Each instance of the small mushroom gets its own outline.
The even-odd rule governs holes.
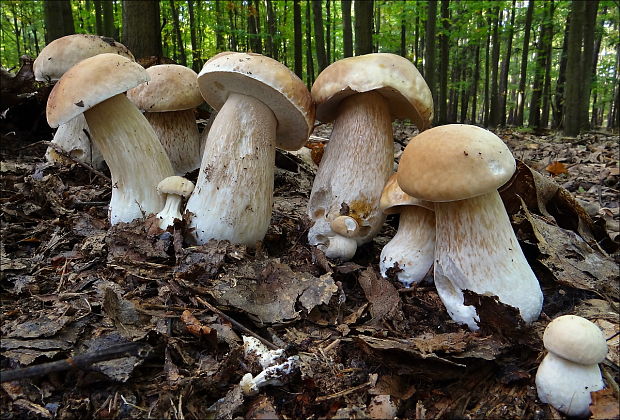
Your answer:
[[[172,166],[163,148],[151,126],[136,106],[127,99],[124,92],[148,80],[148,75],[143,67],[127,58],[117,54],[107,53],[87,58],[74,66],[65,73],[51,91],[47,105],[47,119],[50,126],[55,127],[70,120],[83,113],[91,131],[93,141],[101,152],[111,172],[112,184],[112,194],[109,209],[109,216],[111,224],[130,221],[158,211],[164,207],[164,197],[158,193],[156,187],[161,180],[173,174]]]
[[[516,163],[510,151],[501,139],[489,131],[472,125],[453,124],[433,128],[412,138],[401,158],[397,174],[398,184],[405,193],[422,200],[434,202],[436,230],[434,280],[439,295],[450,315],[457,322],[467,324],[471,330],[477,330],[479,318],[475,307],[464,304],[463,290],[469,290],[480,295],[498,296],[500,302],[517,308],[527,324],[537,319],[542,308],[543,296],[538,281],[522,252],[497,189],[510,179],[516,168]]]
[[[196,169],[200,166],[201,158],[201,144],[194,109],[201,104],[203,100],[198,88],[197,75],[193,70],[183,66],[174,64],[163,64],[149,67],[146,70],[150,77],[149,82],[140,85],[128,91],[127,96],[144,114],[157,134],[173,165],[176,175],[183,175]]]
[[[550,404],[558,410],[569,416],[585,417],[590,415],[591,392],[600,390],[604,388],[601,372],[598,364],[604,360],[608,350],[605,338],[599,328],[593,323],[584,318],[573,315],[564,315],[553,320],[546,328],[543,337],[543,343],[548,352],[538,368],[535,380],[539,399],[543,402]]]
[[[382,190],[393,169],[393,140],[392,119],[411,119],[421,131],[428,128],[432,119],[433,102],[430,90],[416,68],[409,60],[393,54],[377,53],[343,59],[331,64],[318,76],[312,88],[312,96],[317,106],[317,119],[326,122],[334,121],[333,130],[318,169],[313,185],[308,206],[308,214],[313,222],[308,234],[309,243],[324,249],[341,248],[347,254],[332,254],[332,258],[349,259],[356,253],[349,247],[332,246],[331,241],[343,242],[330,227],[333,220],[340,215],[354,218],[360,227],[350,239],[355,240],[355,246],[369,242],[379,231],[385,218],[378,206]]]
[[[171,176],[162,180],[157,186],[157,192],[166,195],[166,200],[164,208],[155,216],[160,219],[160,228],[165,230],[168,227],[173,225],[175,219],[182,219],[181,209],[182,201],[190,195],[194,188],[194,184],[185,178],[178,176]]]
[[[37,81],[58,81],[64,73],[73,66],[84,59],[103,53],[114,53],[128,58],[133,61],[134,57],[126,47],[110,38],[95,35],[81,34],[73,34],[56,39],[43,48],[33,63],[33,72]],[[102,167],[103,158],[98,149],[92,145],[87,133],[89,133],[85,118],[81,114],[59,126],[52,141],[63,149],[73,158],[79,161],[88,163],[95,167]],[[51,162],[65,163],[65,158],[50,147],[46,152],[46,159]]]
[[[252,246],[264,238],[271,218],[274,182],[275,148],[279,147],[286,150],[297,150],[307,141],[314,122],[314,107],[309,93],[303,82],[283,64],[259,54],[228,52],[222,52],[206,62],[198,77],[198,82],[202,96],[218,112],[209,131],[204,150],[200,170],[195,189],[187,203],[186,212],[190,212],[191,239],[201,245],[212,239],[219,239]]]
[[[398,266],[397,278],[405,287],[409,287],[422,281],[433,265],[435,240],[435,219],[433,203],[416,199],[404,193],[400,188],[396,180],[396,174],[392,174],[385,186],[380,201],[380,208],[386,214],[400,213],[398,229],[396,235],[383,247],[380,258],[380,270],[383,277],[387,277],[387,271],[393,267]]]

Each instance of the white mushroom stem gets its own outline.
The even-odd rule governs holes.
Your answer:
[[[188,110],[161,112],[145,112],[145,116],[153,128],[164,148],[170,160],[176,175],[181,176],[198,168],[201,162],[201,144],[200,137],[193,108]]]
[[[415,206],[401,206],[400,211],[400,216],[398,230],[395,236],[383,248],[380,258],[380,270],[383,277],[387,277],[387,270],[398,265],[399,270],[396,276],[405,287],[409,287],[422,281],[432,266],[434,258],[435,236],[435,216],[434,212],[423,207]]]
[[[88,126],[83,114],[80,114],[66,123],[59,125],[52,142],[57,145],[65,151],[73,158],[81,162],[87,163],[96,168],[101,168],[103,160],[102,156],[98,149],[93,145],[85,131],[88,131]],[[58,153],[50,146],[46,152],[45,157],[49,162],[68,163],[66,158]]]
[[[262,368],[265,369],[270,366],[276,364],[274,363],[284,355],[284,349],[269,350],[261,341],[253,337],[243,336],[243,342],[245,358],[258,357],[258,361]]]
[[[345,209],[349,215],[360,222],[359,233],[354,237],[358,245],[370,241],[380,229],[384,221],[385,217],[379,208],[379,202],[384,185],[391,173],[393,162],[393,138],[390,111],[386,100],[377,92],[372,91],[349,96],[341,102],[338,116],[334,122],[333,130],[326,148],[314,181],[309,203],[308,213],[314,224],[310,229],[308,237],[311,245],[322,245],[329,248],[326,238],[333,236],[321,231],[321,219],[331,221],[342,214],[340,209]],[[340,259],[351,259],[341,254]]]
[[[350,260],[355,255],[357,248],[357,243],[355,239],[345,237],[337,234],[332,234],[334,235],[326,237],[323,243],[319,244],[318,248],[324,251],[326,257],[332,259],[337,259],[345,261]]]
[[[436,233],[434,279],[438,293],[452,318],[456,321],[468,325],[471,330],[477,330],[478,326],[476,322],[479,318],[474,307],[464,305],[463,290],[469,290],[481,295],[495,295],[503,303],[517,308],[525,322],[529,323],[537,319],[541,311],[543,298],[539,284],[524,256],[510,223],[508,216],[497,190],[480,196],[460,201],[435,203]]]
[[[538,368],[535,380],[539,399],[543,402],[550,404],[558,410],[570,416],[586,417],[590,415],[591,392],[597,391],[604,388],[601,372],[598,364],[584,365],[569,361],[550,352],[545,357]]]
[[[212,239],[228,240],[232,242],[252,246],[264,238],[271,218],[274,176],[276,121],[274,114],[267,106],[257,99],[241,94],[231,93],[215,119],[207,137],[201,168],[195,188],[187,203],[186,212],[192,212],[190,226],[193,230],[192,235],[197,243],[203,244]]]
[[[299,361],[299,356],[296,355],[288,357],[286,361],[280,364],[268,367],[265,369],[254,378],[251,373],[244,374],[239,384],[244,395],[253,395],[257,393],[261,387],[268,385],[282,385],[281,378],[288,374],[290,374],[297,365]]]
[[[166,199],[164,207],[156,216],[160,220],[159,227],[164,230],[168,227],[173,225],[175,219],[182,219],[181,210],[182,201],[183,197],[179,195],[170,193],[166,195]]]
[[[164,206],[164,199],[156,190],[158,182],[174,173],[169,160],[154,131],[139,110],[122,93],[112,97],[89,109],[84,113],[95,145],[101,152],[111,172],[112,184],[112,195],[109,210],[111,224],[130,221],[158,211]]]

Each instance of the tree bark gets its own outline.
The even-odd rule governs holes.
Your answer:
[[[539,37],[537,44],[537,53],[531,99],[529,112],[528,125],[531,127],[542,128],[541,111],[541,103],[545,79],[548,58],[547,54],[552,36],[552,28],[551,24],[552,18],[552,12],[553,2],[548,2],[544,4],[543,20],[540,24]]]
[[[301,15],[301,9],[300,0],[293,0],[294,16],[294,72],[299,78],[303,80],[303,73],[302,50],[302,38]]]
[[[539,127],[546,128],[549,124],[549,117],[551,98],[551,76],[552,66],[553,34],[554,29],[553,22],[555,7],[553,0],[551,0],[551,4],[549,5],[550,11],[549,19],[545,28],[546,34],[546,42],[545,51],[546,57],[545,74],[543,90],[543,102]]]
[[[103,28],[102,26],[103,31],[102,31],[101,35],[112,38],[116,38],[116,31],[114,23],[113,2],[111,1],[103,1],[102,5],[103,23],[102,21]]]
[[[446,124],[448,121],[448,94],[447,86],[449,63],[449,33],[450,27],[449,4],[449,0],[441,0],[441,22],[442,30],[439,37],[440,45],[440,76],[439,99],[439,107],[438,124]]]
[[[606,19],[601,19],[598,28],[596,32],[596,36],[593,54],[592,55],[593,64],[592,81],[593,86],[596,82],[597,78],[597,71],[598,59],[602,40],[602,36],[606,22]],[[591,127],[599,126],[601,124],[601,120],[599,116],[598,96],[596,90],[593,94],[592,105],[592,110]],[[607,14],[607,7],[604,7],[603,14]]]
[[[326,54],[327,64],[331,63],[331,56],[332,58],[331,49],[331,41],[332,37],[331,26],[332,19],[331,12],[331,0],[326,0],[326,26],[325,31],[326,35],[325,38],[326,50]]]
[[[590,122],[589,115],[591,88],[594,69],[593,65],[594,37],[599,0],[591,0],[586,2],[583,35],[582,74],[583,82],[581,100],[581,106],[580,129],[585,130],[590,128]]]
[[[496,6],[493,11],[493,29],[492,40],[493,44],[491,56],[491,76],[490,99],[489,119],[488,124],[490,128],[496,128],[499,122],[499,95],[498,78],[499,56],[500,49],[499,42],[499,27],[500,11],[499,6]]]
[[[517,97],[517,110],[515,120],[515,125],[519,126],[523,126],[524,116],[525,91],[527,67],[529,55],[530,33],[535,2],[534,0],[530,0],[527,11],[524,32],[524,37],[522,51],[521,64],[520,79]]]
[[[319,73],[323,71],[328,65],[325,47],[324,32],[323,24],[322,5],[322,0],[313,0],[312,4],[314,23],[315,46]]]
[[[406,2],[403,0],[402,3],[401,19],[400,34],[400,56],[406,57],[407,53],[406,42]]]
[[[425,33],[426,42],[425,49],[425,61],[423,70],[423,74],[434,100],[434,115],[437,115],[438,100],[436,91],[435,74],[435,54],[436,26],[437,4],[437,0],[430,0],[427,4],[427,17]]]
[[[309,90],[310,90],[314,82],[314,66],[312,50],[312,36],[311,11],[310,0],[307,0],[306,3],[305,20],[306,28],[306,60],[307,76],[306,83]]]
[[[582,115],[581,108],[583,85],[583,81],[581,73],[583,71],[582,62],[582,47],[584,23],[586,10],[586,3],[578,0],[572,0],[571,6],[572,12],[572,18],[569,31],[568,50],[566,77],[566,93],[564,107],[564,127],[563,131],[566,136],[576,136],[579,132],[581,127],[581,123],[580,119]]]
[[[173,24],[173,28],[175,33],[177,48],[179,64],[187,67],[187,59],[184,45],[180,28],[179,17],[179,13],[174,0],[169,0],[172,16]]]
[[[44,8],[45,34],[46,45],[58,38],[75,33],[74,24],[71,9],[70,0],[44,0],[43,4]]]
[[[95,28],[96,34],[101,35],[103,35],[103,19],[102,0],[94,0],[95,20]]]
[[[558,75],[556,83],[556,88],[554,100],[553,121],[553,127],[557,129],[563,127],[564,108],[565,86],[566,78],[566,72],[568,53],[568,46],[569,32],[572,20],[572,9],[568,15],[565,28]]]
[[[491,17],[487,16],[486,23],[487,33],[485,53],[485,70],[484,93],[483,112],[482,123],[484,127],[488,126],[489,109],[490,99],[490,60],[491,38]]]
[[[353,40],[352,31],[351,8],[351,0],[342,0],[341,4],[343,23],[343,51],[344,57],[349,57],[353,56]]]
[[[222,29],[223,25],[221,11],[221,0],[215,0],[215,23],[216,45],[216,49],[218,52],[224,50],[225,48],[224,38]]]
[[[267,50],[269,55],[276,60],[278,60],[278,50],[276,42],[276,23],[272,0],[266,0],[267,27],[269,36],[267,37],[266,44]]]
[[[200,46],[197,41],[196,31],[196,27],[194,9],[194,0],[187,0],[188,7],[188,11],[190,24],[190,36],[192,55],[192,68],[195,72],[199,72],[202,64],[201,61],[201,51]]]
[[[258,16],[258,9],[250,1],[247,8],[247,22],[248,44],[252,52],[262,54],[262,43],[259,35]]]
[[[510,61],[512,52],[512,47],[514,32],[515,12],[516,0],[513,0],[511,10],[510,26],[506,35],[506,52],[502,60],[499,87],[499,102],[498,106],[500,119],[499,120],[500,125],[505,126],[507,119],[507,99],[508,81]]]
[[[364,1],[355,1],[354,5],[355,19],[355,54],[358,55],[368,54],[373,52],[372,38],[373,28],[373,8],[374,2],[370,0]]]
[[[153,56],[162,57],[162,51],[159,2],[147,0],[123,0],[123,37],[122,42],[132,52],[136,59]]]

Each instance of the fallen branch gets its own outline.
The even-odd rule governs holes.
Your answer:
[[[70,357],[66,359],[37,365],[0,372],[0,382],[5,382],[41,376],[54,372],[69,370],[77,368],[82,369],[86,368],[98,362],[116,359],[131,356],[143,356],[144,345],[137,343],[128,343],[126,344],[114,345],[102,350],[82,354],[74,357]]]

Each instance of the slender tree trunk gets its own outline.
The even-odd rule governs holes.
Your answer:
[[[450,27],[449,4],[449,0],[441,0],[441,24],[442,30],[439,37],[440,47],[440,54],[441,54],[439,66],[440,79],[439,90],[439,105],[438,124],[446,124],[448,120],[447,115],[448,102],[447,91],[447,85],[449,62],[449,31]]]
[[[323,22],[322,7],[322,0],[313,0],[312,4],[314,23],[315,46],[319,73],[323,71],[328,65],[325,47],[324,34]]]
[[[510,26],[506,35],[506,52],[502,60],[499,87],[499,106],[498,104],[500,120],[500,125],[505,126],[507,119],[507,99],[508,79],[510,62],[512,51],[512,47],[514,32],[515,12],[516,0],[513,0],[511,10]]]
[[[162,57],[162,51],[159,2],[155,2],[148,0],[123,0],[123,38],[122,43],[129,48],[137,59],[140,58],[153,56]]]
[[[477,120],[477,105],[478,89],[480,78],[480,42],[476,42],[475,45],[474,61],[475,65],[474,67],[473,82],[471,86],[470,95],[472,98],[472,103],[471,124],[475,124]],[[478,29],[480,30],[483,25],[481,15],[478,15]]]
[[[540,128],[546,128],[549,124],[549,115],[551,99],[551,82],[553,39],[553,33],[554,29],[553,22],[555,7],[553,0],[551,0],[550,9],[550,15],[545,30],[546,35],[545,40],[546,41],[545,50],[546,59],[544,84],[543,89],[543,100],[542,111],[540,121]]]
[[[344,57],[349,57],[353,56],[353,40],[352,31],[351,8],[351,0],[342,0],[341,4],[343,23],[343,51]]]
[[[553,2],[548,2],[544,4],[544,13],[539,32],[539,37],[537,45],[537,54],[535,67],[534,80],[530,105],[530,112],[527,124],[531,127],[542,128],[541,111],[541,101],[543,94],[545,74],[548,60],[547,52],[549,49],[548,45],[551,43],[552,33],[552,26],[551,28]]]
[[[179,60],[179,64],[187,67],[187,59],[180,28],[179,17],[179,12],[174,1],[175,0],[169,0],[169,2],[172,14],[173,26],[176,38],[177,49]]]
[[[307,77],[306,81],[309,91],[315,80],[314,76],[314,66],[312,50],[312,28],[311,11],[310,0],[307,0],[306,3],[305,19],[306,29],[306,57]]]
[[[266,0],[266,10],[267,22],[268,36],[266,40],[266,46],[269,56],[278,61],[278,52],[277,45],[275,41],[276,37],[276,23],[272,0]]]
[[[515,125],[519,126],[523,126],[524,116],[525,92],[525,88],[527,76],[527,67],[529,56],[530,32],[535,2],[534,0],[529,0],[524,31],[524,38],[522,50],[520,80],[519,84],[517,102],[517,111],[515,119]]]
[[[586,3],[578,0],[573,0],[571,4],[572,12],[572,18],[569,31],[568,52],[566,76],[566,94],[564,106],[564,117],[565,117],[563,133],[567,136],[575,136],[579,133],[581,126],[581,101],[583,101],[583,81],[581,72],[583,71],[582,62],[582,49],[583,33],[586,9]]]
[[[215,20],[216,48],[217,51],[223,51],[225,48],[224,38],[222,28],[223,28],[223,24],[221,12],[221,0],[215,0]]]
[[[253,53],[262,53],[262,45],[261,40],[258,34],[257,16],[258,12],[254,5],[250,2],[247,8],[247,22],[248,44]]]
[[[94,0],[95,18],[95,22],[96,34],[101,35],[103,35],[104,30],[103,27],[103,19],[102,0]]]
[[[414,29],[414,43],[413,45],[414,63],[418,69],[421,69],[421,65],[420,42],[420,10],[421,6],[419,0],[416,0],[416,15]]]
[[[258,53],[263,54],[263,45],[261,23],[260,0],[254,0],[253,14],[255,23],[256,31],[256,45],[258,48]]]
[[[70,0],[43,0],[45,28],[46,28],[45,37],[46,44],[48,44],[52,41],[63,36],[73,34],[75,33],[74,25],[71,10]]]
[[[493,11],[493,31],[492,40],[493,44],[491,56],[491,91],[489,115],[489,127],[496,128],[500,120],[499,113],[499,94],[498,79],[499,57],[500,48],[499,41],[499,29],[500,11],[499,6],[496,6]]]
[[[572,9],[568,15],[564,33],[563,43],[557,80],[556,83],[556,88],[554,100],[553,121],[553,127],[557,129],[562,128],[563,124],[565,92],[566,72],[568,53],[568,48],[569,32],[572,20]]]
[[[593,85],[597,82],[597,73],[598,59],[602,40],[602,36],[606,22],[604,19],[601,19],[598,27],[596,32],[595,39],[594,50],[592,56],[593,63],[592,68],[593,68],[591,85]],[[592,111],[591,126],[593,127],[598,126],[602,123],[599,117],[598,101],[597,103],[598,96],[595,90],[593,94],[592,105]],[[603,14],[607,14],[607,7],[604,7]]]
[[[21,30],[17,19],[18,13],[16,9],[16,7],[17,3],[12,2],[11,4],[10,2],[12,16],[13,18],[13,24],[15,40],[18,59],[22,54],[20,40],[20,32]]]
[[[613,102],[610,105],[610,109],[608,113],[607,124],[607,129],[617,129],[620,125],[620,114],[619,110],[620,106],[620,83],[619,76],[618,72],[620,67],[620,43],[616,43],[616,64],[613,71],[614,72],[613,79],[611,79],[615,81],[615,88],[614,86],[615,93]]]
[[[302,50],[302,32],[301,13],[301,9],[300,0],[293,0],[294,18],[294,72],[299,78],[303,80],[303,73]]]
[[[375,4],[374,11],[374,26],[373,35],[378,35],[374,37],[375,42],[373,45],[373,52],[378,52],[379,48],[379,37],[381,25],[381,0],[373,0],[374,6]]]
[[[472,69],[468,62],[463,69],[463,78],[465,81],[469,81],[469,85],[465,84],[461,90],[461,110],[459,120],[460,123],[466,123],[471,89],[472,80]],[[471,57],[471,53],[473,49],[471,44],[465,48],[464,53],[466,60]]]
[[[490,60],[491,38],[491,18],[487,15],[487,35],[485,53],[485,71],[484,92],[483,115],[482,121],[484,126],[488,126],[489,109],[490,99]]]
[[[400,56],[406,57],[407,53],[406,34],[407,36],[406,30],[407,26],[406,11],[407,13],[406,6],[406,2],[403,0],[402,3],[402,7],[400,19],[401,20],[400,31]]]
[[[325,39],[326,49],[326,54],[327,64],[331,63],[331,56],[332,58],[331,51],[331,24],[332,20],[331,11],[331,0],[326,0],[326,35]]]
[[[434,115],[437,115],[438,106],[438,102],[435,79],[435,69],[436,65],[435,60],[435,53],[436,49],[435,45],[436,35],[436,26],[437,4],[437,0],[430,0],[427,5],[427,16],[425,36],[426,40],[425,53],[425,62],[423,70],[424,77],[430,89],[434,102]]]
[[[109,1],[103,1],[102,5],[103,19],[103,31],[101,34],[107,37],[114,38],[116,32],[114,23],[113,2],[108,0]]]
[[[354,2],[355,20],[355,54],[358,55],[368,54],[373,52],[372,38],[373,28],[373,6],[374,2],[370,0]]]
[[[228,8],[228,14],[230,29],[228,40],[229,46],[230,51],[237,51],[238,44],[236,34],[236,21],[235,17],[236,11],[236,5],[233,3],[228,3],[229,7]]]
[[[585,130],[590,128],[589,121],[590,123],[589,114],[591,89],[592,85],[592,76],[594,72],[593,61],[594,42],[595,38],[594,35],[596,23],[596,19],[598,8],[598,0],[590,0],[586,2],[583,33],[582,73],[583,82],[581,100],[581,106],[580,129]]]
[[[196,28],[194,12],[194,0],[187,0],[188,7],[188,11],[190,24],[190,37],[192,53],[192,69],[197,72],[199,72],[201,67],[201,51],[200,47],[197,42],[196,32]]]

